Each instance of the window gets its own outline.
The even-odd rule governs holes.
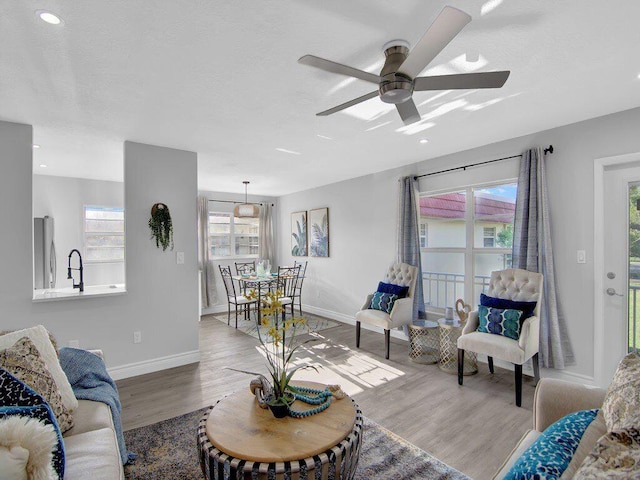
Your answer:
[[[422,248],[426,248],[428,244],[428,224],[426,223],[420,223],[420,234],[419,232],[420,240],[420,247]]]
[[[88,263],[118,263],[124,261],[125,236],[124,225],[124,209],[118,207],[84,206],[84,261]]]
[[[212,257],[228,257],[232,256],[251,257],[257,257],[258,253],[259,237],[259,220],[256,218],[242,218],[234,217],[231,213],[209,212],[209,233],[211,253]]]
[[[493,248],[495,245],[495,243],[496,227],[484,227],[483,230],[483,247],[486,248]]]
[[[423,195],[420,199],[420,225],[428,223],[428,242],[422,243],[422,227],[420,233],[424,296],[428,309],[440,310],[447,306],[453,306],[457,298],[462,298],[471,305],[476,304],[480,293],[488,287],[491,271],[511,268],[511,250],[517,185],[512,183],[465,188],[467,189],[433,195]]]

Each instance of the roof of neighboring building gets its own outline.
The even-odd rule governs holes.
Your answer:
[[[429,197],[420,197],[420,215],[426,217],[448,219],[464,219],[465,213],[466,195],[459,193],[452,193]],[[475,206],[476,218],[481,221],[489,221],[501,223],[512,223],[515,210],[515,202],[505,198],[499,200],[498,197],[477,195],[475,198]]]

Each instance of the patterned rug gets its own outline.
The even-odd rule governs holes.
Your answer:
[[[202,480],[203,476],[198,460],[197,453],[196,434],[198,422],[206,409],[194,412],[151,425],[124,432],[127,448],[139,455],[134,464],[125,466],[125,479],[130,480]],[[372,421],[365,418],[362,444],[357,471],[354,480],[470,480],[468,477],[438,460],[434,457]]]
[[[320,331],[338,326],[342,323],[312,314],[308,313],[302,313],[311,331]],[[260,333],[263,339],[267,339],[266,330],[263,326],[258,327],[252,315],[252,320],[245,320],[243,315],[239,314],[238,319],[238,330],[257,339],[258,337],[258,328],[260,328]],[[226,325],[227,323],[227,313],[222,314],[208,315],[202,318],[212,317]],[[231,326],[235,326],[235,315],[232,311],[231,318]],[[297,331],[301,334],[300,330]]]

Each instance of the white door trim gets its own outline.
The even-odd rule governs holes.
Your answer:
[[[611,379],[604,378],[605,353],[604,348],[604,333],[605,325],[603,307],[604,309],[604,277],[605,273],[604,258],[604,175],[607,167],[636,162],[640,162],[640,152],[595,159],[594,164],[594,288],[593,292],[594,304],[594,378],[597,385],[605,388]]]

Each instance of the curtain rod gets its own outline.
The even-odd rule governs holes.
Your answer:
[[[229,203],[236,204],[243,204],[246,202],[240,201],[220,200],[212,199],[208,199],[209,202]],[[252,203],[260,205],[264,205],[264,203],[262,202],[249,202]],[[271,206],[275,206],[274,202],[273,204],[272,202]]]
[[[430,176],[460,170],[466,170],[468,168],[482,165],[496,162],[511,159],[523,157],[521,153],[520,155],[516,155],[485,161],[472,164],[438,171],[420,175],[414,176],[414,179],[418,179],[422,177]],[[554,150],[553,145],[549,145],[549,147],[544,149],[544,154],[548,153],[553,154]]]

